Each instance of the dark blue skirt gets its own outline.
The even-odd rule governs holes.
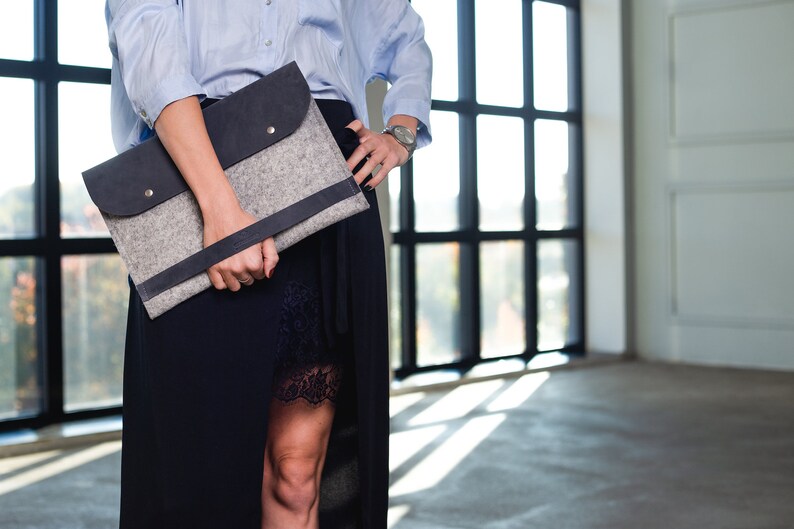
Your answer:
[[[282,251],[272,278],[259,281],[235,293],[210,289],[150,321],[135,288],[131,289],[125,354],[121,518],[121,529],[260,529],[261,491],[264,449],[276,359],[280,366],[306,363],[314,353],[343,367],[343,378],[336,399],[336,411],[321,487],[320,515],[322,528],[385,528],[388,502],[388,343],[385,259],[380,219],[375,192],[364,192],[371,208],[327,228]],[[343,102],[318,100],[319,107],[347,158],[358,143],[344,127],[354,119],[349,105]]]

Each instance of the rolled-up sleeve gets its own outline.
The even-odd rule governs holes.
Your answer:
[[[191,73],[189,51],[180,6],[173,0],[148,1],[138,0],[107,0],[106,11],[110,49],[119,66],[121,76],[127,95],[133,106],[136,114],[151,128],[165,106],[174,101],[193,95],[204,96],[204,91]]]
[[[379,2],[375,0],[371,3],[380,4],[378,11],[381,18],[392,22],[379,36],[382,40],[372,50],[371,60],[372,74],[388,81],[391,85],[384,99],[383,111],[384,121],[396,114],[403,114],[415,117],[420,121],[417,137],[417,146],[421,147],[430,143],[432,138],[429,119],[431,99],[432,55],[424,39],[424,25],[421,18],[414,10],[407,1]],[[393,11],[384,17],[383,11]]]

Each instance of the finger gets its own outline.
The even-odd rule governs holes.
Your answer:
[[[264,259],[261,259],[256,269],[251,269],[249,270],[252,277],[256,280],[260,280],[265,278],[264,263]]]
[[[264,261],[264,273],[265,277],[269,279],[273,276],[276,266],[278,262],[278,257],[274,258],[266,258]]]
[[[208,275],[213,286],[215,288],[218,290],[222,290],[226,289],[226,285],[220,273],[213,267],[208,270]]]
[[[369,187],[374,189],[376,187],[386,178],[391,170],[396,166],[385,161],[384,162],[379,170],[367,184]]]
[[[271,243],[267,245],[263,245],[264,266],[263,270],[264,276],[268,278],[272,278],[277,264],[279,260],[279,256],[275,249],[275,245]]]
[[[371,130],[365,127],[356,119],[357,127],[348,127],[355,131],[359,139],[359,145],[348,160],[348,164],[351,171],[363,160],[374,151],[376,151],[381,144],[379,140],[383,139],[379,135],[375,135]]]
[[[264,259],[262,249],[262,244],[260,243],[250,247],[245,251],[246,263],[244,273],[237,277],[243,277],[250,276],[256,280],[260,280],[264,278],[263,263]]]
[[[356,119],[349,123],[345,128],[349,128],[358,134],[360,130],[364,128],[363,122],[359,121],[361,120]]]
[[[241,286],[239,281],[234,276],[232,272],[221,267],[220,272],[224,282],[229,290],[233,292],[240,290]]]
[[[347,161],[349,169],[352,171],[360,162],[370,155],[370,146],[362,143],[355,149]]]
[[[371,174],[380,163],[377,157],[373,155],[369,159],[364,165],[354,176],[354,178],[358,184],[361,184],[366,177]]]

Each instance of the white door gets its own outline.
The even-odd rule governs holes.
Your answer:
[[[794,1],[642,0],[631,3],[631,23],[634,130],[633,168],[635,279],[635,341],[640,356],[694,363],[785,369],[794,369]]]

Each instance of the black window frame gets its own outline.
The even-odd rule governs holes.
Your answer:
[[[575,313],[571,315],[578,340],[554,351],[582,357],[585,353],[584,218],[582,75],[581,58],[581,7],[580,0],[522,0],[524,76],[524,105],[519,108],[479,104],[476,99],[476,53],[475,0],[457,0],[458,18],[458,36],[459,92],[457,101],[432,100],[431,109],[457,113],[460,125],[460,190],[458,206],[460,225],[459,230],[438,232],[414,231],[415,211],[413,197],[413,165],[411,161],[400,170],[399,229],[392,232],[392,244],[399,246],[399,282],[400,315],[401,329],[391,329],[401,335],[400,366],[393,370],[397,380],[422,372],[440,370],[467,371],[476,365],[496,358],[481,359],[480,293],[479,244],[488,241],[518,240],[524,242],[524,285],[526,350],[522,353],[504,356],[498,359],[518,358],[528,361],[541,352],[537,348],[538,296],[537,248],[540,240],[575,241],[578,248],[572,294],[576,300]],[[480,231],[477,189],[477,116],[482,114],[523,118],[524,122],[525,174],[524,229],[511,231]],[[449,363],[421,365],[417,361],[416,244],[454,242],[460,244],[459,290],[460,294],[460,359]],[[534,142],[534,122],[539,119],[566,121],[570,126],[570,159],[574,197],[572,207],[577,226],[561,230],[548,231],[536,229]],[[534,109],[533,29],[533,5],[537,1],[566,6],[568,15],[568,90],[569,110],[563,112]]]
[[[454,112],[460,116],[461,190],[459,201],[461,229],[448,232],[414,232],[413,175],[411,162],[401,170],[400,229],[393,234],[393,243],[401,247],[399,273],[402,304],[401,329],[393,329],[402,335],[401,366],[394,371],[397,379],[422,371],[444,369],[467,370],[480,362],[480,323],[479,244],[484,241],[519,240],[524,241],[526,329],[527,349],[523,353],[502,358],[518,357],[528,361],[539,352],[537,346],[537,245],[541,239],[575,240],[579,249],[576,266],[577,342],[556,351],[577,355],[584,354],[585,333],[583,164],[581,63],[581,9],[579,0],[542,0],[569,8],[568,74],[570,110],[566,112],[536,110],[533,106],[532,0],[523,0],[524,107],[517,108],[483,105],[476,102],[475,29],[474,0],[458,0],[459,97],[457,101],[433,100],[431,109]],[[58,155],[58,85],[62,81],[110,85],[110,69],[58,64],[58,2],[54,0],[34,0],[34,57],[32,61],[0,59],[0,77],[31,79],[35,84],[35,237],[0,240],[0,257],[35,257],[38,366],[40,405],[38,414],[0,421],[0,432],[119,414],[122,407],[116,406],[68,412],[64,410],[64,368],[61,263],[64,256],[114,254],[116,250],[110,238],[63,238],[60,232],[61,213]],[[478,227],[476,120],[478,114],[519,117],[525,120],[525,190],[534,190],[534,120],[539,119],[563,120],[573,125],[571,161],[574,169],[576,227],[557,231],[535,230],[535,200],[524,200],[525,230],[480,232]],[[446,364],[417,367],[416,346],[416,244],[455,242],[461,243],[460,293],[461,297],[461,360]]]
[[[34,212],[35,236],[30,238],[0,239],[0,257],[35,257],[37,323],[36,327],[38,380],[40,392],[38,413],[0,421],[0,432],[29,428],[37,428],[58,423],[120,414],[121,405],[66,412],[64,408],[64,361],[62,307],[62,259],[68,256],[110,254],[117,253],[110,237],[90,238],[61,237],[61,203],[59,177],[59,159],[58,86],[61,81],[110,85],[110,69],[58,64],[58,2],[54,0],[34,0],[34,56],[32,61],[0,59],[0,77],[29,79],[34,81],[35,149]]]

